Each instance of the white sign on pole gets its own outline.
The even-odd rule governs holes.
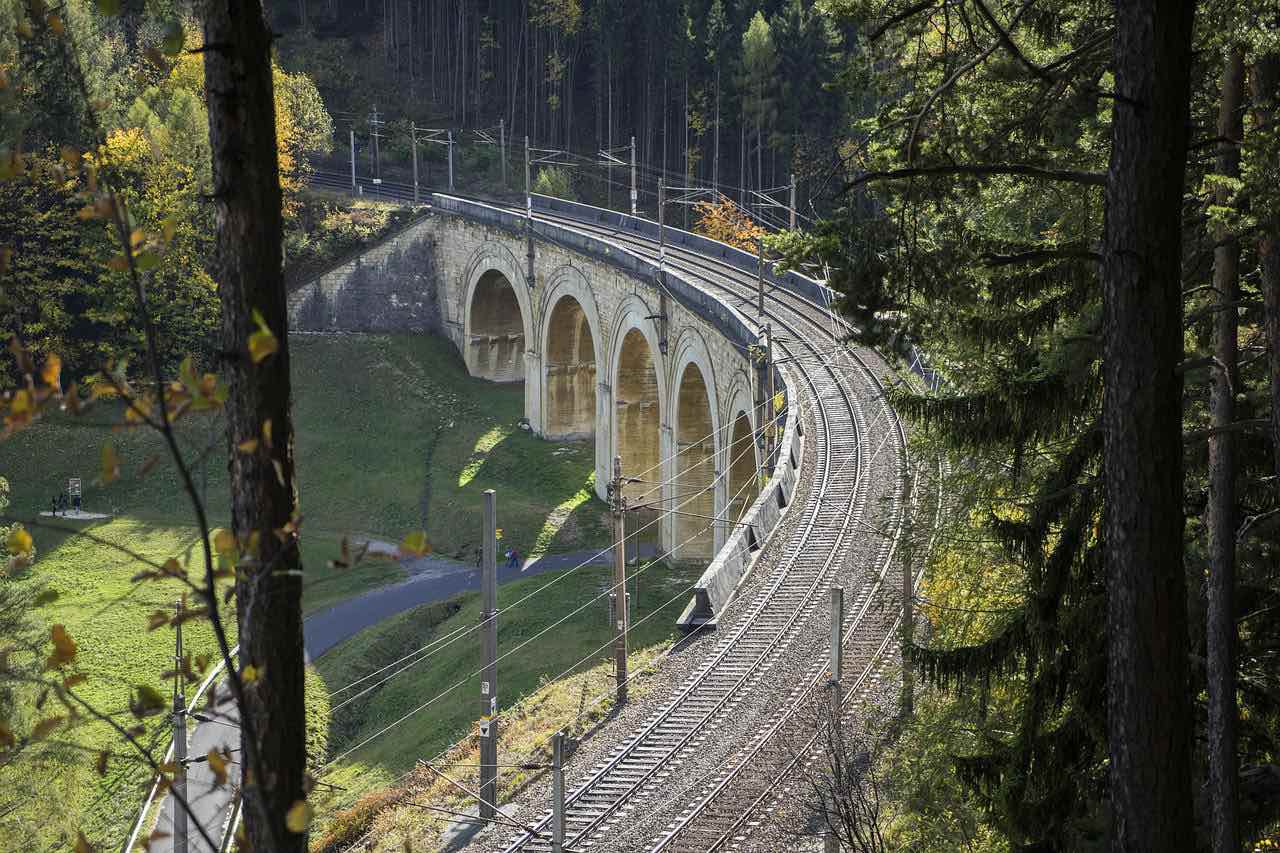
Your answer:
[[[81,496],[81,482],[82,484],[81,478],[69,478],[68,493],[73,497]]]

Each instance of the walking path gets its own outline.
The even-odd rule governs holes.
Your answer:
[[[406,580],[364,593],[304,619],[305,652],[311,661],[363,630],[411,608],[440,601],[469,590],[479,590],[479,567],[447,558],[429,556],[401,562],[410,575]],[[190,820],[189,843],[190,853],[218,853],[205,843],[196,826],[203,826],[213,839],[220,840],[226,830],[234,794],[231,784],[215,785],[213,773],[205,761],[189,765],[187,777],[187,799],[194,814]],[[239,779],[238,755],[239,735],[233,702],[219,702],[223,717],[198,724],[190,733],[188,755],[195,759],[206,755],[211,748],[232,750],[233,763],[228,767],[228,778]],[[498,566],[498,584],[551,571],[570,569],[583,563],[609,565],[612,560],[612,551],[580,551],[545,555],[535,560],[525,560],[520,567]],[[150,853],[173,853],[173,797],[165,797],[155,830],[162,834],[149,847]],[[369,542],[371,551],[385,553],[395,547],[381,542]],[[653,545],[641,544],[640,556],[653,556]]]
[[[304,628],[307,655],[313,660],[344,640],[364,629],[411,608],[443,600],[468,590],[480,590],[479,567],[448,558],[427,556],[402,562],[410,576],[406,580],[370,591],[307,617]],[[584,562],[606,565],[612,561],[611,551],[579,551],[544,556],[534,560],[525,560],[520,567],[510,568],[500,562],[498,569],[498,584],[551,571],[572,568]]]

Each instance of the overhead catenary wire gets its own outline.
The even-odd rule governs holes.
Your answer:
[[[632,629],[644,623],[663,612],[675,602],[697,586],[696,582],[681,589],[671,598],[631,625]],[[557,681],[565,677],[591,658],[613,645],[615,639],[611,637],[603,644],[593,650],[550,680]],[[600,693],[600,698],[586,708],[593,707],[608,696],[616,694],[616,683]],[[479,732],[479,727],[473,727],[449,748],[454,748]],[[624,683],[627,684],[646,673],[652,667],[643,667],[630,674]],[[673,549],[681,547],[694,539],[713,526],[709,523]],[[534,753],[548,742],[550,738],[543,738],[524,754],[529,755]],[[752,484],[747,483],[727,503],[727,507]],[[585,709],[572,719],[568,725],[573,726],[583,716]],[[713,522],[725,522],[728,518],[714,518]],[[638,572],[627,579],[639,576],[643,572]],[[669,650],[658,659],[663,659]]]
[[[486,665],[468,675],[399,718],[327,762],[322,769],[330,767],[339,761],[446,696],[484,672],[490,666]],[[612,593],[617,591],[617,584],[610,584],[604,591],[496,658],[490,665],[495,665],[519,651],[578,614],[588,607]],[[650,568],[699,536],[713,525],[709,524],[697,531],[690,537],[649,561],[645,566],[630,576],[632,578],[640,576]]]
[[[403,663],[403,667],[332,706],[331,711],[335,711],[360,698],[395,677],[444,650],[470,633],[483,627],[494,616],[484,618],[474,624],[460,627],[443,637],[435,639],[420,648],[401,657],[330,693],[334,697],[366,682],[380,674]],[[596,559],[609,553],[616,547],[624,546],[627,541],[660,522],[660,517],[656,517],[627,534],[621,541],[612,543],[571,568],[559,572],[555,578],[503,609],[508,612],[540,594],[569,575],[593,563]],[[729,462],[724,471],[717,475],[709,488],[727,476],[734,463],[744,457],[755,446],[750,446]],[[673,484],[699,464],[715,457],[709,456],[660,484],[659,487]],[[686,447],[662,461],[671,461],[690,448]],[[723,426],[699,441],[703,443],[726,427]],[[784,412],[771,419],[771,423],[784,416]],[[707,492],[705,488],[692,496],[698,496]],[[641,498],[653,493],[649,490]],[[654,470],[657,464],[646,471]]]
[[[359,692],[350,696],[338,703],[332,706],[331,711],[335,711],[358,699],[422,662],[442,650],[445,646],[441,646],[440,648],[434,650],[431,654],[425,655],[407,664],[401,668],[368,686]],[[557,625],[571,617],[596,601],[601,599],[610,593],[612,586],[593,599],[585,604],[539,634],[534,637],[540,636],[552,627],[556,627]],[[452,633],[458,635],[446,645],[450,645],[458,639],[461,639],[462,634],[476,629],[482,625],[486,624],[489,618],[496,618],[496,613],[495,616],[484,619],[474,625],[468,627],[465,632],[461,628]],[[696,537],[706,530],[710,528],[710,524],[697,532],[691,538],[668,550],[668,552],[660,557],[655,557],[650,564],[664,558]],[[624,536],[620,543],[615,543],[613,547],[622,547],[629,538],[642,530],[646,529],[659,521],[661,517],[656,517],[644,525],[634,533]],[[509,612],[516,606],[524,602],[556,581],[552,581],[532,593],[528,594],[514,605],[504,608],[504,612]],[[749,446],[732,461],[743,458],[746,454],[755,448]],[[692,497],[677,506],[682,507],[693,500]],[[445,692],[449,692],[461,685],[455,685],[449,688]],[[569,571],[574,571],[586,564],[583,563]],[[493,663],[496,663],[507,656],[505,654]],[[561,574],[556,580],[562,579],[565,575]],[[612,549],[607,549],[599,553],[606,553]],[[523,647],[528,641],[526,643],[517,648]],[[643,572],[642,569],[637,575]],[[666,510],[670,512],[673,510]]]

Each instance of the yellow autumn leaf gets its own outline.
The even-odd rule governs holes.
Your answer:
[[[41,377],[45,384],[51,387],[60,389],[60,377],[62,366],[61,358],[56,354],[50,354],[46,359],[41,371]]]
[[[54,624],[51,629],[51,638],[53,649],[46,661],[45,669],[56,669],[70,662],[75,658],[77,650],[77,644],[67,631],[63,624]]]
[[[252,684],[261,678],[262,672],[256,665],[248,664],[243,667],[241,674],[242,681],[246,684]]]
[[[215,749],[210,749],[207,754],[207,758],[208,764],[215,777],[215,784],[219,786],[226,784],[228,778],[227,769],[229,762],[229,757]]]
[[[431,552],[431,545],[424,530],[420,530],[409,533],[405,536],[400,545],[399,549],[401,557],[421,557]]]
[[[19,525],[15,525],[8,535],[6,542],[6,547],[11,555],[20,556],[26,556],[31,553],[33,546],[33,541],[31,536],[27,530]]]
[[[244,454],[252,454],[256,452],[259,444],[258,439],[254,438],[251,438],[241,442],[237,446],[238,451]]]
[[[286,825],[290,831],[296,834],[300,834],[306,831],[313,816],[313,809],[306,801],[298,800],[291,807],[286,816]]]
[[[257,325],[257,330],[250,335],[249,342],[249,352],[252,360],[255,364],[260,363],[268,357],[278,351],[279,343],[276,337],[267,325],[260,311],[254,308],[253,315],[254,321]]]
[[[64,717],[60,716],[53,716],[38,722],[33,728],[29,736],[32,741],[39,741],[44,739],[63,723]]]
[[[108,443],[103,444],[101,450],[101,467],[100,478],[103,485],[108,484],[118,479],[120,472],[120,462],[112,444]]]
[[[231,531],[224,528],[217,531],[214,536],[214,547],[216,552],[220,554],[225,554],[233,552],[236,548],[236,540],[234,535]]]

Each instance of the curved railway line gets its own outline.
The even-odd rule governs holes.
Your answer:
[[[869,362],[873,354],[845,349],[840,339],[844,330],[826,309],[786,290],[766,290],[766,319],[774,325],[774,342],[787,366],[799,406],[814,418],[806,440],[814,444],[813,484],[802,504],[791,509],[803,519],[797,529],[765,546],[782,554],[737,622],[669,702],[566,798],[566,847],[601,846],[621,827],[614,817],[628,803],[635,818],[645,794],[670,785],[688,750],[702,748],[697,736],[708,729],[731,730],[735,707],[777,667],[795,672],[798,659],[813,662],[802,666],[801,688],[772,710],[765,727],[733,738],[748,745],[730,755],[691,805],[677,814],[665,836],[648,839],[648,849],[720,850],[780,778],[769,771],[749,773],[775,744],[826,674],[824,655],[801,640],[827,637],[826,612],[818,608],[830,584],[853,582],[846,642],[856,666],[869,673],[890,644],[891,632],[871,615],[889,569],[907,498],[903,491],[907,447],[900,423],[884,401],[883,386]],[[666,265],[743,307],[756,301],[755,279],[738,269],[678,247],[666,247]],[[534,218],[585,231],[651,258],[659,254],[657,244],[640,236],[537,211]],[[859,536],[867,528],[866,517],[880,510],[890,516],[883,526],[895,532],[887,538]],[[505,851],[550,849],[546,840],[523,831],[506,846]],[[857,570],[873,567],[873,582],[862,582]],[[549,813],[532,827],[541,833],[550,823]]]
[[[765,320],[773,324],[774,343],[796,398],[788,402],[808,417],[805,452],[814,468],[789,515],[798,523],[781,527],[765,545],[755,571],[762,574],[752,597],[735,602],[736,613],[703,661],[671,697],[566,796],[565,850],[624,849],[711,851],[743,846],[759,812],[796,768],[806,762],[818,737],[804,715],[828,678],[825,643],[831,627],[824,603],[829,585],[846,586],[845,700],[881,679],[898,628],[898,608],[881,606],[885,583],[893,584],[894,551],[907,514],[919,496],[920,477],[911,488],[904,430],[885,398],[881,375],[888,370],[875,351],[847,347],[842,339],[848,327],[827,308],[790,291],[772,286],[765,293]],[[757,296],[755,274],[678,246],[666,246],[665,264],[706,290],[723,294],[729,304],[752,316]],[[653,260],[660,254],[656,241],[636,233],[537,210],[533,219],[582,231]],[[499,847],[507,853],[549,850],[550,811]],[[387,182],[377,189],[385,197],[412,201],[413,187]],[[348,178],[316,175],[316,184],[350,190]],[[723,750],[707,763],[709,731]],[[743,714],[748,695],[759,714]]]

